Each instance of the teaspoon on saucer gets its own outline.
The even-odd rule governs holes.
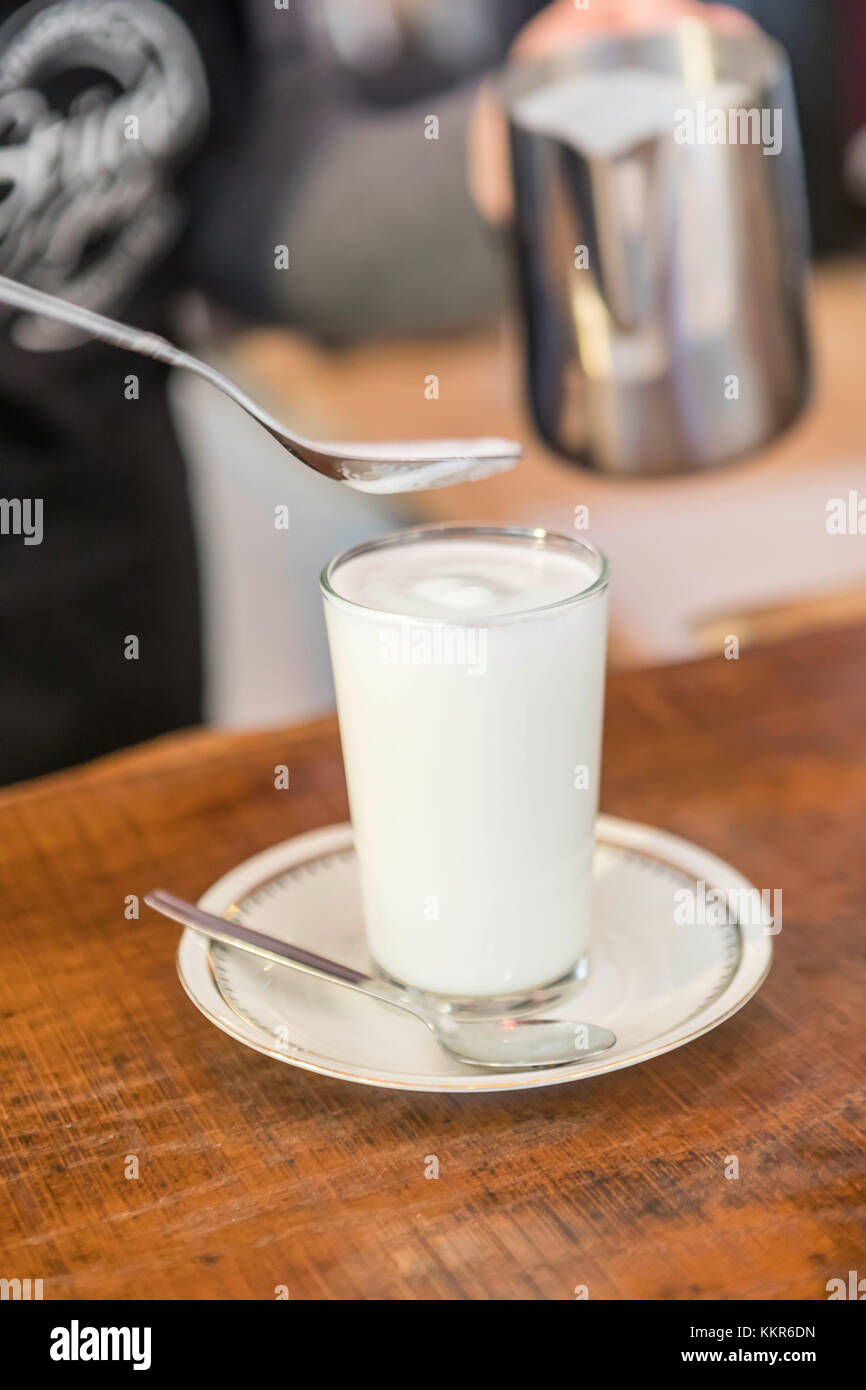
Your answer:
[[[164,890],[153,890],[143,899],[151,908],[212,940],[219,941],[305,973],[312,974],[404,1010],[424,1023],[447,1052],[469,1065],[506,1069],[542,1067],[577,1062],[612,1048],[617,1039],[611,1031],[595,1024],[535,1017],[495,1017],[467,1019],[426,1007],[421,997],[386,980],[370,977],[350,966],[333,961],[250,928],[235,920],[219,917]]]
[[[364,443],[312,441],[294,432],[268,413],[229,378],[215,368],[179,348],[158,334],[147,332],[6,277],[0,275],[0,303],[67,324],[96,339],[194,373],[219,389],[262,425],[290,455],[325,476],[365,492],[387,494],[435,488],[481,478],[512,467],[522,456],[522,447],[514,441],[495,438]]]

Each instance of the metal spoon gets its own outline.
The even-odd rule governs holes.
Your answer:
[[[446,1051],[468,1065],[508,1069],[542,1067],[582,1061],[614,1046],[616,1036],[605,1028],[572,1020],[505,1017],[466,1020],[457,1013],[433,1012],[418,996],[385,980],[372,978],[349,966],[338,963],[206,911],[164,890],[155,890],[146,895],[144,901],[156,911],[208,937],[275,962],[330,981],[407,1011],[426,1025]]]
[[[0,303],[60,321],[102,341],[195,373],[225,393],[263,426],[292,456],[324,475],[364,492],[383,494],[426,489],[477,479],[512,467],[522,455],[522,447],[516,442],[495,438],[417,441],[400,443],[315,442],[293,433],[256,403],[230,379],[211,366],[180,349],[161,336],[141,330],[0,275]]]

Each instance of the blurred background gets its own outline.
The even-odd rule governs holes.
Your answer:
[[[246,729],[308,719],[333,705],[317,574],[336,550],[402,524],[453,519],[511,521],[573,531],[576,517],[613,562],[610,661],[617,666],[651,665],[720,652],[728,632],[754,644],[866,615],[866,552],[862,535],[827,532],[827,501],[866,496],[866,259],[866,9],[861,0],[751,0],[738,6],[788,50],[799,112],[815,269],[809,311],[815,381],[811,405],[788,432],[729,468],[659,479],[622,480],[583,470],[542,443],[527,406],[504,155],[494,116],[484,117],[492,78],[513,54],[581,42],[580,24],[662,26],[699,4],[488,0],[229,0],[163,5],[151,0],[53,0],[21,6],[0,3],[0,272],[158,331],[222,367],[275,414],[310,437],[364,439],[497,434],[525,440],[527,457],[516,471],[472,485],[380,500],[326,481],[292,461],[227,400],[202,383],[10,313],[0,321],[0,498],[43,499],[43,537],[29,545],[9,521],[0,537],[0,782],[19,781],[197,721]],[[132,111],[142,122],[137,137],[124,125]]]

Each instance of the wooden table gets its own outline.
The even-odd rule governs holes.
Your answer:
[[[43,1278],[45,1298],[271,1299],[280,1284],[296,1299],[567,1299],[584,1283],[593,1299],[824,1298],[827,1279],[866,1271],[863,1237],[864,903],[866,896],[866,629],[850,628],[724,660],[618,675],[610,681],[603,808],[680,832],[730,859],[760,887],[783,889],[784,919],[774,970],[759,996],[721,1029],[646,1065],[580,1084],[508,1095],[416,1095],[354,1087],[276,1064],[216,1032],[184,999],[174,972],[175,931],[145,908],[139,921],[124,918],[124,900],[161,882],[191,897],[238,860],[284,837],[346,816],[338,741],[332,723],[256,735],[184,734],[9,791],[0,798],[3,909],[0,942],[2,1149],[0,1156],[0,1276]],[[292,791],[274,790],[274,765],[290,765]],[[429,1154],[439,1156],[440,1179],[424,1179]],[[739,1158],[739,1180],[724,1177],[730,1155]]]

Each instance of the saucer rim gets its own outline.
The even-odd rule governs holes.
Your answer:
[[[464,1074],[419,1075],[409,1072],[381,1076],[360,1067],[350,1070],[277,1050],[264,1042],[255,1027],[230,1008],[214,976],[209,943],[188,928],[181,937],[176,958],[178,977],[186,995],[204,1017],[224,1034],[259,1053],[310,1072],[357,1084],[402,1091],[468,1093],[532,1089],[586,1079],[637,1065],[692,1042],[733,1016],[758,992],[772,967],[773,938],[758,924],[740,922],[741,954],[736,971],[719,996],[695,1016],[651,1040],[654,1045],[638,1046],[621,1057],[608,1057],[562,1066],[494,1075],[467,1067]],[[600,813],[596,823],[596,843],[624,851],[630,851],[713,885],[756,891],[752,884],[727,862],[690,840],[642,823]],[[267,865],[280,874],[302,860],[349,848],[353,830],[348,822],[323,826],[280,842],[237,864],[208,888],[198,901],[205,910],[223,913],[262,883],[261,870]],[[681,1029],[700,1020],[700,1024],[684,1034]],[[682,860],[693,862],[698,868],[686,867]],[[210,1003],[202,995],[210,993]]]

